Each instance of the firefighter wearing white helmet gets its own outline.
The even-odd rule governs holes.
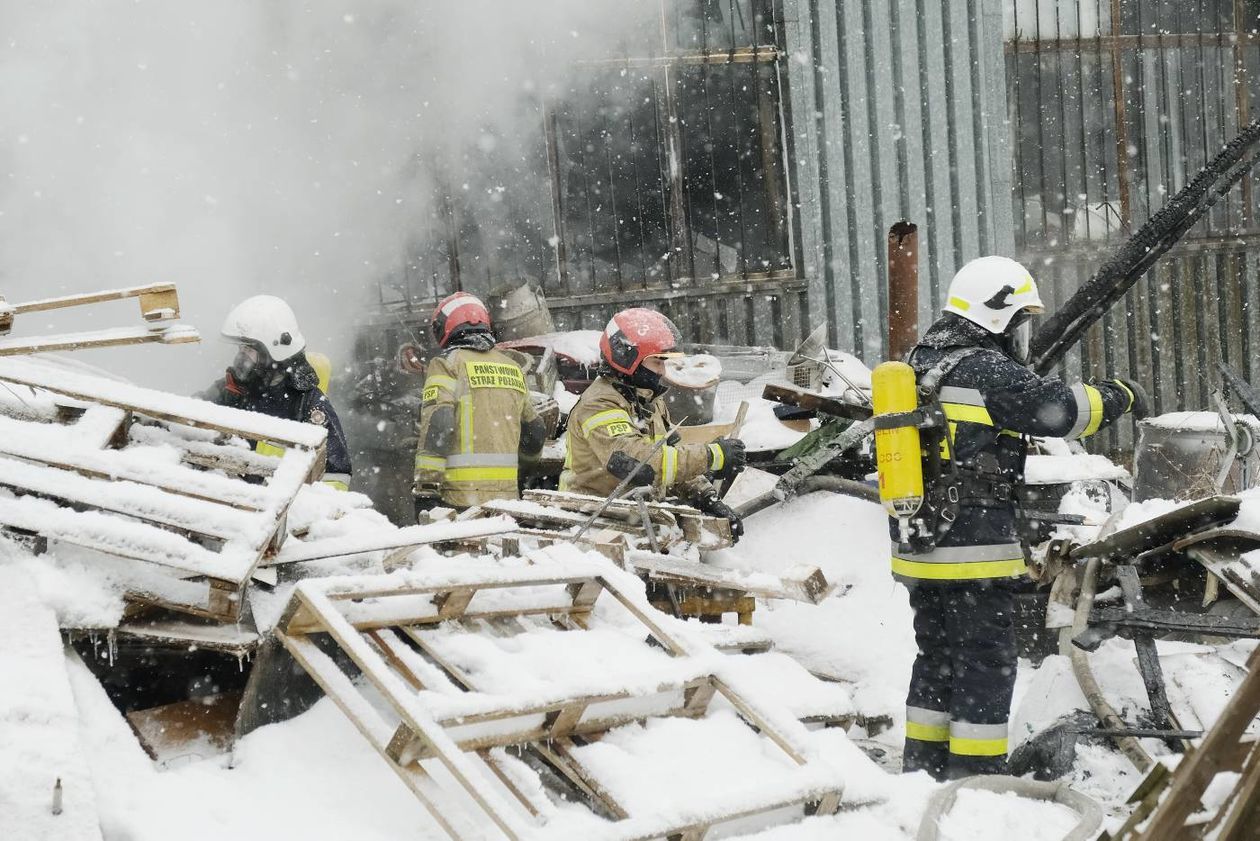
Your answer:
[[[944,421],[926,429],[921,458],[924,504],[910,533],[898,519],[891,520],[892,573],[909,588],[919,652],[913,669],[907,701],[905,771],[925,770],[939,779],[1005,771],[1007,749],[1007,723],[1017,663],[1013,624],[1014,588],[1027,572],[1017,527],[1016,496],[1031,435],[1077,439],[1093,434],[1127,413],[1140,418],[1146,411],[1147,400],[1138,384],[1117,378],[1087,385],[1040,377],[1027,367],[1032,316],[1045,310],[1034,279],[1024,266],[1006,257],[988,256],[965,264],[950,283],[943,313],[908,356],[922,407],[938,406]]]
[[[224,377],[200,397],[217,403],[286,419],[319,424],[328,430],[325,484],[345,491],[352,477],[349,449],[336,412],[320,386],[320,377],[307,357],[306,341],[291,307],[279,297],[258,294],[241,302],[228,313],[221,330],[223,337],[237,346],[237,352]],[[254,442],[255,451],[278,456],[284,451],[268,441]]]

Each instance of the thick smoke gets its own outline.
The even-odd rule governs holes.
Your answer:
[[[201,346],[100,351],[86,357],[145,384],[186,392],[197,390],[219,371],[231,352],[214,341],[222,317],[235,301],[263,291],[287,297],[297,310],[312,346],[346,357],[354,314],[376,295],[378,279],[397,270],[431,209],[434,176],[448,157],[470,147],[495,167],[514,153],[501,140],[539,131],[537,96],[550,92],[565,95],[581,78],[580,59],[613,56],[660,12],[656,3],[618,0],[389,0],[361,3],[218,1],[214,2],[91,2],[7,4],[0,56],[0,292],[11,301],[162,281],[178,283],[186,317],[208,340]],[[20,319],[17,334],[101,327],[100,321],[50,314],[35,322]],[[133,304],[110,312],[112,323],[137,323]]]

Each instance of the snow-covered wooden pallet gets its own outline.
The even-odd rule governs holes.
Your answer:
[[[635,580],[600,564],[505,566],[461,562],[432,573],[405,572],[377,578],[308,580],[299,584],[274,634],[412,790],[452,839],[704,839],[711,828],[737,819],[777,812],[829,814],[840,806],[841,785],[833,770],[812,759],[789,712],[766,707],[735,688],[745,677],[728,665],[731,659],[690,637],[681,638],[663,628],[641,594],[622,586]],[[651,739],[667,721],[683,736],[739,722],[761,765],[743,781],[748,787],[706,784],[701,773],[687,802],[641,808],[625,781],[634,774],[609,772],[610,752],[602,750],[603,740]],[[559,808],[543,793],[549,784],[592,808],[589,813]],[[707,762],[706,749],[689,754],[686,739],[674,745],[679,759]],[[711,764],[706,773],[721,775],[729,771]]]
[[[283,542],[287,509],[303,484],[323,475],[326,432],[322,427],[276,419],[20,359],[0,357],[0,489],[0,527],[11,534],[31,536],[36,544],[67,543],[107,557],[102,559],[127,586],[129,599],[223,621],[236,621],[242,610],[244,590],[262,556]],[[240,440],[268,441],[284,450],[280,456],[258,455]]]

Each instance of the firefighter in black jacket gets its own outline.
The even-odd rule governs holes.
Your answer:
[[[237,353],[225,376],[198,397],[218,404],[262,413],[275,417],[321,425],[327,430],[326,467],[322,483],[340,490],[347,490],[351,480],[351,461],[349,448],[338,417],[331,403],[319,386],[319,377],[306,357],[306,343],[292,310],[281,298],[259,294],[241,302],[226,317],[222,330],[223,337],[237,345]],[[256,451],[268,455],[281,455],[284,449],[265,441],[252,442]]]
[[[933,549],[915,553],[899,542],[894,519],[892,572],[909,587],[918,650],[908,694],[904,770],[925,770],[938,779],[1005,772],[1008,716],[1017,665],[1013,623],[1013,583],[1027,571],[1016,528],[1015,487],[1021,482],[1029,435],[1083,439],[1125,415],[1144,416],[1147,400],[1137,384],[1118,379],[1070,386],[1056,378],[1041,378],[1026,367],[1033,314],[1044,311],[1035,282],[1021,263],[992,255],[967,263],[952,280],[944,313],[908,356],[920,387],[934,393],[948,422],[937,476],[925,475],[925,484],[946,483],[940,498],[947,502]]]

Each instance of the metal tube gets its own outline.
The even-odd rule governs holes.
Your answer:
[[[918,268],[917,225],[901,220],[891,227],[888,234],[888,337],[889,355],[891,359],[902,359],[918,341]]]

